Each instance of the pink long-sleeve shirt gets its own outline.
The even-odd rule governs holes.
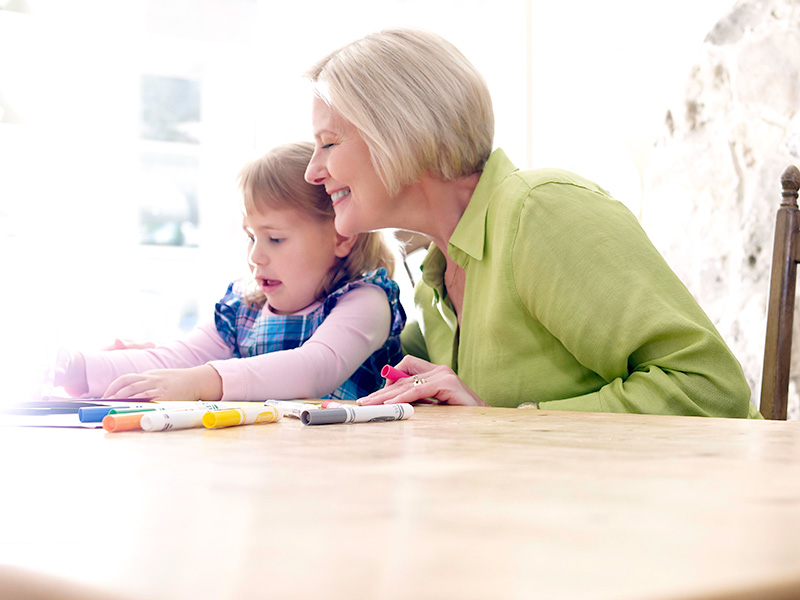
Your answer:
[[[365,285],[354,289],[342,296],[327,317],[303,345],[295,349],[272,352],[248,358],[235,358],[230,348],[225,344],[212,323],[199,326],[178,341],[151,349],[132,349],[84,353],[89,397],[101,397],[111,382],[122,375],[156,369],[185,368],[208,364],[218,372],[222,380],[223,401],[243,401],[268,399],[317,398],[328,394],[342,384],[365,361],[384,344],[390,331],[391,313],[385,292],[376,285]],[[318,308],[320,303],[314,303],[295,314],[306,314]],[[266,305],[264,311],[271,314]]]

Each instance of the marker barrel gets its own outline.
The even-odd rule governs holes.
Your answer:
[[[214,409],[203,406],[193,408],[177,409],[144,413],[141,419],[141,427],[144,431],[151,432],[202,427],[204,414]]]
[[[109,414],[124,414],[137,412],[166,411],[181,409],[191,409],[199,407],[203,407],[207,409],[215,409],[220,407],[217,404],[209,402],[168,402],[168,403],[157,405],[124,406],[110,409]]]

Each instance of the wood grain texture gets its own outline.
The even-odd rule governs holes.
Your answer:
[[[5,486],[0,505],[5,522],[0,540],[0,563],[31,570],[122,598],[382,598],[521,598],[574,599],[783,598],[800,596],[800,422],[550,412],[533,410],[422,406],[409,421],[308,427],[295,420],[225,429],[106,434],[98,430],[0,428]]]

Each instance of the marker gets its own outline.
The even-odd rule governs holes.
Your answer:
[[[101,422],[106,415],[118,410],[119,408],[104,406],[98,406],[94,407],[82,407],[78,409],[78,414],[80,422]],[[146,405],[132,405],[124,407],[129,409],[134,408],[139,408],[144,409],[149,407]]]
[[[125,414],[139,412],[160,411],[173,410],[185,408],[202,407],[206,407],[210,409],[218,408],[217,404],[206,402],[171,402],[159,405],[144,405],[115,407],[110,410],[109,414]]]
[[[345,404],[332,400],[325,400],[321,403],[322,408],[339,408],[345,406]]]
[[[404,372],[389,365],[385,365],[382,369],[380,374],[384,378],[390,382],[395,383],[399,379],[407,377],[410,377],[410,374]]]
[[[414,409],[412,405],[404,403],[399,404],[367,406],[344,406],[340,408],[330,408],[322,410],[306,410],[301,413],[301,420],[304,425],[315,425],[385,421],[402,420],[410,418],[414,413]]]
[[[281,412],[276,406],[260,406],[254,407],[213,410],[203,414],[202,423],[205,427],[210,429],[240,425],[270,423],[278,421],[281,417]]]
[[[264,402],[264,406],[270,406],[278,408],[282,415],[299,419],[302,411],[312,409],[319,409],[319,405],[315,403],[309,403],[297,401],[269,399]]]
[[[113,415],[111,414],[107,415],[103,418],[102,423],[103,429],[109,432],[118,432],[141,429],[140,423],[142,415],[146,413],[132,413],[130,414]]]
[[[139,412],[138,413],[158,410],[156,407],[150,406],[144,406],[142,407],[136,407],[112,408],[109,412],[109,414],[127,414]],[[163,408],[159,410],[165,410]]]
[[[201,427],[203,424],[202,420],[205,413],[218,408],[217,404],[201,403],[201,405],[192,407],[163,410],[148,412],[142,414],[140,426],[144,431],[151,432]]]

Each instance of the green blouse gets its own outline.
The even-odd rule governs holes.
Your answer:
[[[449,242],[448,253],[466,271],[466,286],[460,328],[443,284],[445,256],[433,245],[422,264],[423,275],[414,292],[420,320],[403,331],[405,351],[453,368],[464,382],[491,406],[515,407],[523,402],[538,402],[541,409],[743,417],[760,417],[749,401],[750,391],[739,364],[703,310],[653,246],[633,215],[597,185],[566,171],[552,169],[520,171],[497,149],[488,161],[469,204]]]

